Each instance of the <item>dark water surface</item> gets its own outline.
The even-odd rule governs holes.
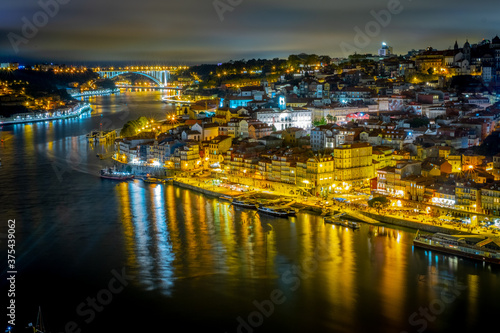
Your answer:
[[[471,332],[496,323],[500,306],[499,269],[471,261],[412,248],[414,230],[364,225],[357,231],[325,225],[320,217],[301,213],[289,220],[268,217],[233,207],[227,203],[170,185],[153,185],[138,181],[119,183],[101,179],[96,175],[105,164],[95,155],[113,148],[104,146],[93,147],[85,141],[85,134],[101,124],[106,128],[120,128],[126,121],[143,116],[163,119],[171,107],[160,102],[160,92],[128,92],[117,96],[97,97],[90,100],[97,113],[82,118],[24,125],[4,126],[1,132],[0,198],[2,275],[2,303],[1,324],[5,323],[9,299],[7,295],[7,220],[16,220],[16,332],[24,332],[28,323],[35,320],[40,305],[47,331],[56,332],[208,332]]]

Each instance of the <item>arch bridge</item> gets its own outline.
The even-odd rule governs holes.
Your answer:
[[[98,73],[101,78],[106,78],[110,79],[120,75],[127,74],[137,74],[142,75],[150,79],[155,82],[158,86],[162,87],[166,87],[168,83],[168,80],[170,76],[170,71],[166,70],[97,70],[94,72]]]

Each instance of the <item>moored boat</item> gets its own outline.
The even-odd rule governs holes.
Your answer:
[[[142,180],[147,183],[158,184],[164,183],[164,180],[156,178],[150,177],[148,177]]]
[[[283,209],[279,209],[267,207],[259,206],[257,209],[258,211],[262,213],[279,217],[288,217],[289,212],[287,210]]]
[[[107,169],[102,169],[100,172],[100,177],[104,179],[118,180],[122,181],[125,180],[129,180],[134,178],[134,175],[130,174],[131,173],[120,172],[115,169],[109,168],[105,168]]]
[[[474,238],[468,241],[466,237],[458,235],[449,235],[441,233],[437,233],[432,235],[421,235],[418,231],[413,241],[414,246],[429,250],[433,250],[444,253],[495,264],[500,264],[500,251],[491,247],[499,248],[500,241],[492,238],[484,238],[478,241],[474,241]]]
[[[358,223],[353,221],[339,219],[337,218],[324,218],[324,222],[327,223],[338,225],[351,228],[354,229],[359,229],[360,227]]]
[[[228,201],[226,202],[230,202],[234,199],[230,196],[226,195],[223,195],[219,197],[219,200]]]
[[[256,209],[255,203],[251,202],[252,201],[248,201],[238,200],[234,199],[233,201],[232,199],[232,204],[239,207],[245,208]]]

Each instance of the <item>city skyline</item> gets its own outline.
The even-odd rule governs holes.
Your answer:
[[[289,54],[312,53],[334,57],[344,57],[354,52],[375,54],[383,41],[393,47],[396,54],[404,54],[413,49],[422,49],[430,46],[437,49],[452,48],[456,39],[461,47],[467,39],[471,43],[497,36],[500,20],[495,14],[500,5],[491,1],[488,6],[467,8],[466,1],[430,3],[391,0],[387,1],[347,3],[341,5],[314,0],[307,3],[294,0],[283,3],[275,1],[229,1],[219,0],[203,2],[193,0],[175,3],[146,0],[140,4],[130,1],[100,3],[94,0],[83,2],[64,0],[40,0],[27,3],[2,3],[0,10],[4,14],[0,28],[2,36],[0,58],[4,61],[39,61],[76,63],[149,62],[163,62],[190,65],[204,63],[214,63],[240,59],[263,58],[286,58]]]

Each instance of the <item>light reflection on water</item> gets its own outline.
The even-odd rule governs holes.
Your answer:
[[[189,318],[191,309],[205,319],[210,316],[221,323],[221,331],[236,331],[236,318],[255,311],[252,300],[265,300],[273,289],[281,289],[288,300],[277,308],[262,331],[280,330],[301,331],[307,330],[359,332],[416,331],[419,327],[408,324],[410,315],[440,297],[446,283],[458,281],[466,286],[455,302],[446,305],[446,310],[427,328],[426,332],[473,327],[490,319],[485,313],[496,304],[498,270],[481,264],[412,247],[415,231],[363,224],[357,231],[324,224],[320,217],[302,213],[289,220],[260,215],[255,211],[235,208],[228,203],[170,185],[145,184],[139,181],[116,183],[99,179],[96,172],[105,164],[95,156],[107,146],[91,146],[85,140],[84,133],[98,127],[103,113],[117,128],[127,120],[154,113],[159,117],[169,108],[164,104],[156,105],[146,95],[125,95],[95,99],[97,115],[83,120],[13,126],[2,129],[2,138],[6,139],[2,146],[1,203],[2,216],[14,216],[19,220],[18,231],[22,248],[27,270],[34,264],[50,267],[55,281],[51,288],[58,288],[59,266],[51,267],[54,258],[64,257],[64,262],[74,262],[70,275],[84,275],[90,270],[106,280],[111,269],[124,266],[136,277],[132,288],[140,297],[124,304],[112,303],[125,314],[138,303],[144,305],[144,317],[151,309],[142,294],[151,291],[156,302],[171,311],[181,307]],[[27,295],[41,288],[37,277],[24,286]],[[286,273],[308,265],[309,273],[301,278]],[[89,295],[85,294],[70,300],[56,298],[61,304],[76,304]],[[103,265],[102,272],[87,264],[88,260]],[[320,260],[312,261],[318,248],[325,256]],[[292,276],[300,282],[296,290],[292,290],[293,283]],[[457,317],[464,319],[464,325],[454,324]],[[120,118],[129,111],[129,118]],[[133,111],[142,105],[141,112]]]

